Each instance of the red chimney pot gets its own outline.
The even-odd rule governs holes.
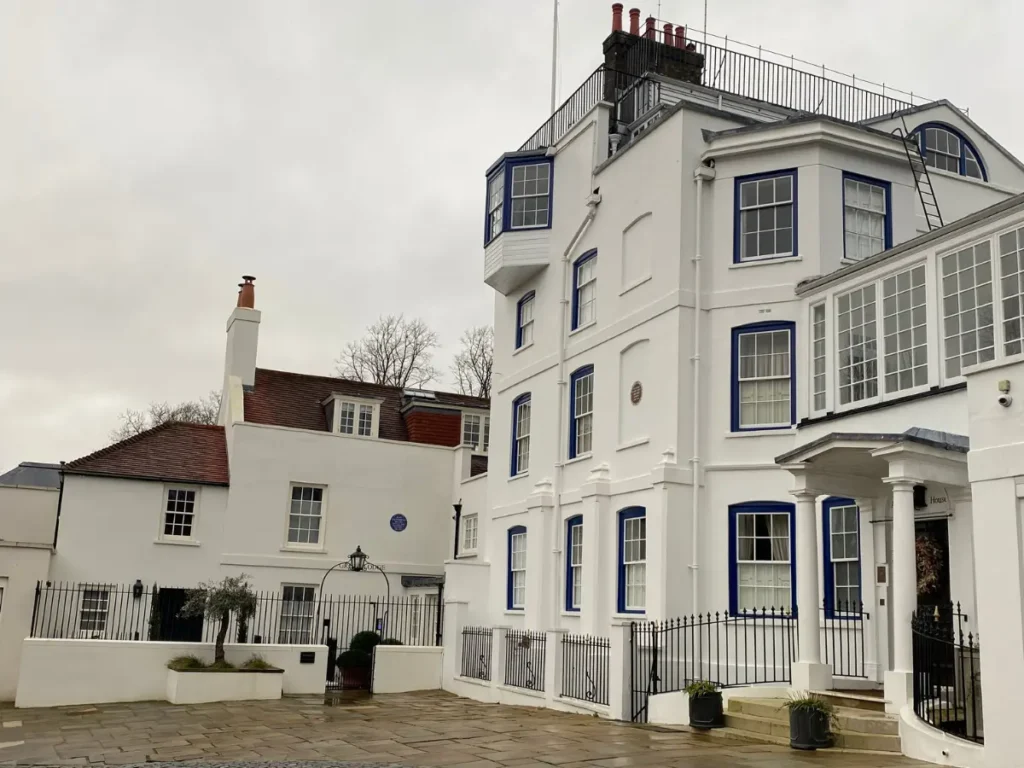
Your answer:
[[[670,23],[664,23],[663,28],[664,36],[663,43],[669,46],[674,46],[673,35],[673,25]]]
[[[629,10],[630,24],[629,33],[633,35],[639,35],[639,28],[640,10],[637,8],[633,8]]]
[[[685,26],[677,26],[675,32],[675,43],[676,47],[681,48],[685,48]]]
[[[622,31],[622,21],[623,3],[614,3],[612,6],[612,32]]]
[[[255,299],[253,282],[255,278],[246,274],[243,278],[243,283],[239,284],[239,292],[237,302],[237,306],[241,308],[246,308],[253,309]]]
[[[653,16],[649,16],[646,21],[645,37],[649,39],[655,39],[655,20]]]

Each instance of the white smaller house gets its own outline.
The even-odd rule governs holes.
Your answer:
[[[62,492],[46,491],[52,514],[46,520],[18,496],[2,507],[0,527],[31,522],[33,569],[22,568],[0,548],[0,587],[7,593],[0,633],[0,654],[9,659],[25,637],[196,642],[212,640],[212,627],[201,619],[185,621],[178,615],[188,588],[229,575],[246,574],[261,602],[248,625],[230,628],[231,637],[258,643],[301,644],[336,641],[342,649],[356,632],[375,629],[412,646],[438,644],[445,559],[454,553],[452,514],[459,508],[463,531],[472,530],[482,503],[490,428],[487,400],[437,391],[408,389],[256,367],[260,312],[254,308],[253,278],[246,278],[228,322],[222,408],[218,425],[166,423],[61,466]],[[349,567],[349,557],[359,547],[369,564],[357,573]],[[7,587],[6,562],[19,580]],[[12,698],[15,673],[0,698]],[[16,613],[17,629],[4,633]]]

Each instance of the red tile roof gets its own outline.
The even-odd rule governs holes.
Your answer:
[[[402,388],[324,376],[317,376],[257,368],[255,374],[255,385],[244,393],[245,422],[323,431],[329,430],[323,401],[333,394],[346,394],[355,397],[375,398],[383,401],[380,411],[378,436],[383,439],[407,441],[409,437],[402,413],[403,407],[411,402],[415,404],[486,410],[490,407],[488,399],[434,391],[432,399],[411,399],[405,396]]]
[[[123,478],[183,482],[216,485],[229,485],[229,472],[224,427],[176,422],[168,422],[71,462],[65,466],[65,473]]]

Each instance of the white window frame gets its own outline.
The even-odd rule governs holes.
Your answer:
[[[739,219],[735,230],[739,239],[735,246],[735,263],[742,263],[792,257],[796,255],[797,229],[796,172],[791,170],[763,174],[752,178],[737,178],[735,209],[735,214]],[[757,250],[760,251],[760,235],[770,231],[774,233],[790,229],[790,248],[785,251],[775,250],[769,254],[746,255],[745,235],[756,234],[758,242]],[[789,205],[790,215],[790,222],[788,226],[778,227],[778,209]],[[788,200],[780,200],[778,194],[778,182],[781,178],[789,181],[790,191]],[[773,228],[761,228],[761,211],[773,211]],[[760,196],[763,185],[769,182],[772,187],[772,201],[761,203]],[[751,186],[755,189],[755,199],[753,203],[744,204],[744,190]],[[756,211],[757,224],[755,229],[749,231],[747,225],[748,218],[743,214]],[[777,234],[773,235],[777,242]]]
[[[469,412],[463,412],[461,430],[462,431],[461,446],[467,448],[471,448],[474,452],[487,454],[489,445],[489,415],[481,413]],[[472,442],[467,442],[467,428],[474,420],[476,421],[476,440]]]
[[[460,554],[468,554],[477,552],[479,541],[479,517],[477,513],[462,515],[461,521],[462,529],[460,535]]]
[[[811,342],[809,367],[811,375],[811,389],[810,412],[815,413],[824,413],[828,409],[828,308],[825,301],[810,306],[810,312]],[[816,317],[820,309],[820,318]]]
[[[572,331],[579,330],[596,322],[597,274],[596,270],[598,255],[594,254],[578,260],[574,267],[576,275],[574,305],[575,316]],[[584,270],[587,270],[587,279],[582,281]],[[583,301],[586,294],[587,300]],[[583,317],[586,310],[587,316]]]
[[[843,221],[844,243],[844,259],[852,261],[861,261],[886,250],[889,204],[887,188],[881,184],[861,178],[843,175],[843,198],[844,204]],[[861,255],[860,242],[864,238],[874,247],[876,240],[879,247],[866,256]],[[880,234],[876,237],[870,230],[870,225],[877,217],[881,220]],[[875,190],[881,193],[881,210],[877,209],[871,202]],[[858,231],[856,225],[863,221],[869,224],[869,232]],[[865,205],[859,201],[866,194],[869,202]],[[851,254],[851,236],[856,246]],[[854,229],[849,228],[851,219],[856,223]]]
[[[765,511],[741,511],[736,514],[736,555],[735,562],[729,565],[736,571],[736,603],[737,615],[747,614],[764,609],[774,609],[774,615],[793,613],[793,592],[792,565],[794,554],[791,534],[792,528],[791,511]],[[744,589],[753,589],[756,603],[758,586],[773,590],[773,594],[785,588],[787,597],[787,605],[775,604],[746,606],[742,597]],[[773,571],[784,571],[787,584],[758,585],[758,570],[759,566],[769,568]],[[770,542],[771,559],[766,560],[757,558],[757,541],[766,539]],[[775,540],[785,540],[788,556],[784,559],[775,559]],[[743,585],[740,572],[743,567],[752,568],[754,574],[752,587]],[[769,532],[767,536],[757,533],[757,517],[769,517]],[[744,560],[742,541],[746,539],[751,541],[751,558]],[[744,535],[741,519],[747,517],[752,518],[749,535]],[[775,518],[784,518],[785,526],[782,534],[776,534]]]
[[[511,610],[518,611],[524,610],[526,601],[528,560],[527,537],[527,531],[510,534],[511,541],[510,546],[510,561],[508,565],[508,574],[511,584]],[[521,592],[521,599],[517,600],[517,592]],[[522,555],[517,561],[517,555]]]
[[[534,338],[534,314],[536,295],[535,293],[523,299],[517,305],[517,321],[516,349],[522,349],[533,344]]]
[[[881,355],[877,367],[879,394],[882,399],[905,396],[926,390],[930,384],[929,352],[932,345],[929,338],[930,299],[928,269],[926,262],[918,262],[881,276],[876,291],[876,301],[881,298],[881,308],[876,314],[876,343]],[[904,346],[907,337],[909,333],[911,360],[920,347],[924,349],[924,363],[912,364],[910,368],[912,375],[920,368],[924,367],[924,380],[920,383],[911,382],[911,386],[891,389],[888,384],[889,364],[895,355],[898,375],[904,372],[899,366],[907,350]],[[910,327],[900,330],[900,312],[909,311]],[[898,307],[903,295],[908,296],[909,307],[903,310]],[[890,333],[889,317],[895,317],[896,333]],[[922,284],[914,286],[916,275],[921,275]],[[923,304],[914,305],[915,295],[923,299]],[[896,292],[891,295],[887,293],[891,288]],[[919,319],[915,324],[914,315]]]
[[[863,604],[863,575],[860,554],[861,550],[859,516],[859,508],[854,505],[833,505],[828,508],[829,515],[828,528],[830,551],[830,559],[826,566],[832,569],[832,593],[829,597],[832,612],[837,615],[856,613]],[[840,611],[840,605],[845,602],[849,608],[850,601],[839,601],[838,596],[838,591],[840,587],[835,566],[839,563],[852,563],[858,564],[857,594],[859,595],[854,611]],[[855,535],[855,554],[851,557],[847,553],[842,557],[836,557],[836,536],[845,536],[851,533]],[[842,530],[837,530],[835,524],[835,513],[840,510],[844,513],[850,509],[854,509],[854,527],[853,531],[846,531],[844,522]],[[850,585],[846,584],[844,588],[849,589]]]
[[[515,421],[515,442],[514,449],[516,453],[516,477],[529,473],[530,457],[530,432],[532,425],[532,397],[515,404],[513,417]],[[525,434],[523,428],[524,421],[526,426]],[[523,413],[525,408],[525,417]]]
[[[1002,309],[998,290],[1000,282],[1000,276],[997,269],[998,239],[994,245],[990,237],[962,245],[952,250],[937,254],[936,275],[938,290],[940,333],[941,345],[938,359],[943,380],[948,382],[963,381],[963,368],[996,359],[1001,348]],[[988,287],[992,334],[991,358],[981,360],[982,349],[977,345],[980,329],[977,323],[978,305],[978,287],[987,285]],[[952,286],[946,271],[947,261],[950,257],[956,260],[956,294],[957,320],[955,324],[948,322],[951,318],[947,313],[948,300],[955,296],[950,291]],[[978,282],[977,248],[988,249],[988,282]],[[975,347],[966,354],[976,353],[976,361],[964,364],[963,339],[968,334],[973,334]],[[950,341],[957,336],[957,350],[958,365],[956,373],[949,373]],[[962,267],[960,255],[971,251],[970,277],[964,280],[972,285],[962,285],[961,276],[969,270]],[[964,308],[961,303],[961,296],[968,290],[972,291],[971,306]],[[973,326],[963,331],[966,313],[974,313]]]
[[[879,378],[879,332],[878,311],[879,285],[876,279],[835,295],[833,303],[834,331],[832,335],[835,351],[833,367],[834,371],[835,407],[837,411],[862,407],[879,401],[882,388]],[[863,397],[843,402],[842,352],[854,349],[853,329],[858,328],[863,332],[869,327],[873,328],[873,340],[861,342],[866,346],[873,343],[873,355],[865,355],[862,361],[845,366],[851,370],[850,384],[851,396],[855,384],[863,384],[866,392]],[[855,382],[853,378],[853,368],[863,364],[865,372],[863,378]],[[840,345],[840,337],[845,333],[850,333],[850,347],[845,348]],[[870,303],[871,311],[867,312],[866,293],[869,289],[871,296]],[[872,380],[875,388],[874,394],[868,394]],[[860,304],[854,305],[854,294]],[[848,315],[846,325],[843,319],[844,314]],[[848,298],[845,310],[843,298]],[[873,376],[867,373],[873,367]]]
[[[568,547],[569,569],[571,581],[571,592],[569,601],[571,610],[579,611],[582,605],[583,545],[583,523],[579,519],[569,524]]]
[[[551,223],[551,188],[553,172],[553,164],[547,161],[536,163],[520,163],[508,166],[507,171],[511,171],[509,201],[510,205],[509,230],[524,230],[548,228]],[[543,223],[523,224],[515,225],[516,201],[541,200],[545,201],[545,218]],[[537,179],[527,180],[525,176],[529,168],[538,168]],[[533,193],[526,193],[526,187],[530,181],[536,182],[536,187]],[[541,182],[541,168],[546,176],[543,192],[539,191]],[[517,194],[517,186],[520,182],[524,189]],[[525,221],[527,213],[524,202],[523,216]],[[536,214],[540,211],[538,207],[532,213]],[[523,177],[517,180],[517,173]]]
[[[503,216],[505,189],[505,172],[503,168],[488,180],[488,243],[503,232]]]
[[[291,482],[289,486],[285,519],[284,549],[311,551],[323,551],[325,547],[327,515],[328,487],[321,484],[301,482]],[[320,497],[318,539],[316,543],[308,542],[294,542],[290,541],[292,527],[291,523],[293,495],[296,488],[320,490]]]
[[[78,637],[86,639],[93,638],[102,639],[105,634],[110,616],[110,594],[112,590],[109,585],[97,584],[83,585],[80,593],[77,626]],[[97,607],[84,608],[87,600],[96,601]],[[83,625],[88,615],[93,626],[88,629]],[[96,626],[97,621],[102,618],[102,626]]]
[[[346,437],[364,439],[377,439],[379,434],[379,424],[382,401],[378,399],[356,397],[340,394],[335,394],[331,429],[332,433],[342,435]],[[352,419],[351,432],[342,432],[342,409],[349,405],[352,409]],[[363,423],[362,415],[367,408],[372,408],[369,434],[360,434]]]
[[[794,327],[778,328],[738,330],[736,336],[736,353],[737,357],[736,380],[736,428],[743,431],[752,430],[787,428],[793,425],[793,385],[795,373],[793,355]],[[757,404],[758,400],[748,401],[743,400],[744,385],[752,385],[756,392],[758,383],[767,381],[776,382],[786,381],[786,419],[776,422],[759,422],[748,424],[743,423],[743,405],[752,403]],[[768,354],[769,358],[773,365],[771,373],[766,375],[755,375],[743,377],[743,357],[742,350],[744,337],[753,337],[754,351],[754,367],[757,367],[759,337],[770,337],[772,349]],[[774,346],[777,334],[785,334],[785,351],[789,371],[785,374],[777,373],[774,369]],[[773,399],[772,403],[781,402]]]
[[[1019,224],[1007,230],[999,232],[996,237],[996,256],[998,260],[998,280],[993,283],[994,300],[998,296],[997,311],[997,331],[999,335],[997,349],[1003,356],[1007,357],[1024,353],[1024,225]],[[1009,322],[1017,322],[1017,332],[1011,338],[1007,328]],[[1007,315],[1007,306],[1012,303],[1017,307],[1013,315]],[[1012,260],[1013,267],[1012,272],[1006,269]],[[1006,245],[1012,245],[1012,249],[1004,253]],[[1008,242],[1006,238],[1013,238],[1013,243]]]
[[[626,517],[621,518],[623,544],[622,555],[623,576],[622,595],[624,609],[628,612],[642,612],[646,610],[646,560],[647,540],[646,514],[638,516]],[[642,554],[632,557],[628,554],[631,543],[639,545],[637,549],[642,549]],[[631,589],[642,593],[642,600],[631,600]]]
[[[594,370],[592,366],[589,371],[574,379],[571,395],[573,399],[573,422],[572,427],[575,437],[575,449],[572,458],[584,457],[591,454],[593,449],[594,429]],[[580,438],[585,438],[587,443],[584,449]],[[581,394],[580,390],[585,385],[589,390]],[[589,401],[589,410],[581,410],[582,407],[586,407]]]
[[[163,541],[174,542],[197,542],[196,534],[198,521],[201,491],[200,487],[184,484],[166,484],[163,489],[163,493],[158,538]],[[188,535],[175,534],[166,532],[168,515],[191,514],[191,519],[189,523],[190,531]],[[192,493],[191,513],[168,510],[171,492],[178,493]]]
[[[278,618],[278,634],[277,643],[282,644],[311,644],[314,640],[315,626],[314,628],[315,608],[317,601],[317,588],[315,584],[286,583],[281,585],[281,603]],[[302,589],[304,595],[310,595],[310,600],[285,600],[285,594],[288,589],[293,590]],[[308,616],[304,611],[300,613],[286,613],[286,606],[308,605],[309,609]],[[299,621],[300,627],[289,626],[286,630],[286,619],[293,624]],[[306,629],[301,627],[302,620],[306,620]]]

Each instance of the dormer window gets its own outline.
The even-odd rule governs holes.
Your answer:
[[[462,445],[484,453],[488,451],[489,439],[489,416],[478,414],[464,413],[462,423]]]
[[[367,438],[376,438],[378,434],[380,407],[380,401],[335,394],[332,399],[326,403],[327,407],[328,421],[331,431],[343,435]]]
[[[967,177],[987,181],[987,175],[979,153],[967,137],[951,126],[941,123],[928,123],[918,127],[912,136],[917,142],[926,165],[930,167]]]

